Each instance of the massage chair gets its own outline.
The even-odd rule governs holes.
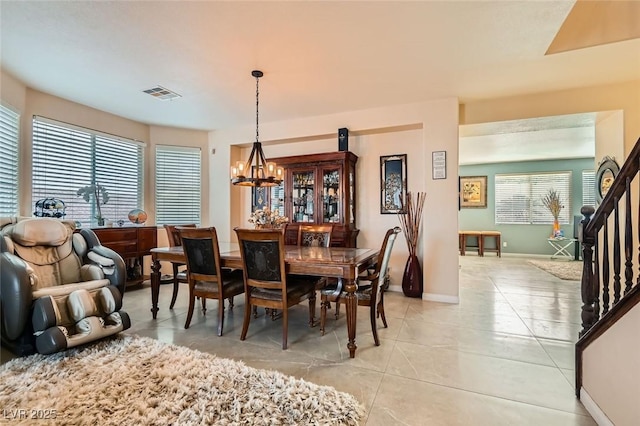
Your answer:
[[[0,218],[0,312],[2,345],[21,357],[35,352],[48,354],[91,342],[127,329],[131,326],[129,315],[122,310],[122,299],[125,288],[125,267],[123,259],[114,251],[101,245],[94,232],[89,229],[76,230],[74,222],[50,218]]]

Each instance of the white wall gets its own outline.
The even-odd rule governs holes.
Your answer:
[[[640,351],[640,340],[638,336],[640,328],[640,305],[637,305],[623,317],[613,326],[584,350],[583,355],[583,372],[582,387],[597,404],[601,411],[617,426],[637,425],[640,418],[640,382],[638,378],[638,362]]]
[[[458,118],[457,99],[450,99],[380,108],[280,122],[261,124],[260,132],[266,157],[317,153],[337,150],[337,128],[346,127],[350,130],[350,150],[359,156],[357,167],[357,225],[360,230],[358,241],[359,247],[378,247],[386,229],[399,224],[397,216],[380,214],[379,205],[380,155],[408,153],[408,189],[413,192],[426,191],[427,197],[423,219],[422,238],[419,247],[424,278],[423,298],[457,303],[458,298],[457,203]],[[229,183],[229,167],[232,161],[247,158],[248,149],[237,146],[250,143],[256,128],[246,127],[217,130],[210,134],[209,149],[216,149],[211,161],[212,199],[210,212],[212,223],[222,229],[221,239],[234,239],[231,231],[235,226],[246,227],[250,208],[250,189],[233,187]],[[392,273],[392,285],[399,285],[407,254],[406,244],[402,238],[397,243],[391,263]],[[431,151],[447,151],[447,180],[431,180]],[[214,202],[215,197],[230,200],[229,204]]]

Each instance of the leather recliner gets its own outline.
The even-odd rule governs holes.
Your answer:
[[[125,267],[123,259],[114,251],[101,245],[94,232],[86,228],[76,232],[74,222],[48,218],[0,218],[0,299],[1,337],[3,346],[21,356],[36,352],[48,354],[90,342],[128,329],[131,325],[129,315],[121,310],[125,284]]]

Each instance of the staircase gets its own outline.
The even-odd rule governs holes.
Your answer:
[[[596,212],[592,206],[584,206],[581,211],[584,217],[581,223],[581,239],[583,258],[583,269],[581,285],[582,309],[582,330],[576,346],[576,395],[579,399],[584,391],[584,377],[593,372],[585,370],[585,351],[607,333],[608,338],[600,341],[609,342],[605,350],[598,346],[598,368],[593,368],[593,363],[589,364],[600,378],[599,382],[614,389],[598,389],[602,387],[589,384],[588,395],[599,394],[606,400],[612,393],[629,394],[631,405],[638,405],[639,395],[634,392],[640,379],[636,362],[623,367],[609,368],[630,356],[637,361],[640,357],[640,353],[629,354],[628,348],[638,348],[640,344],[640,323],[638,319],[640,296],[640,188],[640,142],[639,138]],[[614,421],[610,413],[603,408],[605,404],[593,398],[596,405],[616,424],[627,423],[624,419],[629,414],[623,414],[623,420]],[[599,369],[611,370],[611,376],[602,381],[603,372]],[[615,388],[629,383],[637,383],[628,390]],[[639,407],[632,407],[630,411],[634,417],[640,411]],[[615,335],[617,340],[611,346],[611,337]],[[625,316],[633,321],[624,320]],[[610,331],[617,327],[616,332]]]

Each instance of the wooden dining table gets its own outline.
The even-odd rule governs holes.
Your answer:
[[[379,253],[379,249],[330,247],[307,247],[292,245],[286,245],[285,250],[285,265],[288,274],[307,275],[338,278],[343,290],[347,293],[345,300],[346,310],[348,341],[347,345],[351,358],[354,358],[357,347],[355,342],[356,336],[357,302],[355,294],[358,275],[376,262]],[[160,280],[160,262],[165,261],[179,263],[186,263],[182,247],[162,247],[151,249],[152,262],[151,284],[152,311],[153,320],[157,317]],[[242,261],[238,243],[219,242],[221,266],[242,269]]]

